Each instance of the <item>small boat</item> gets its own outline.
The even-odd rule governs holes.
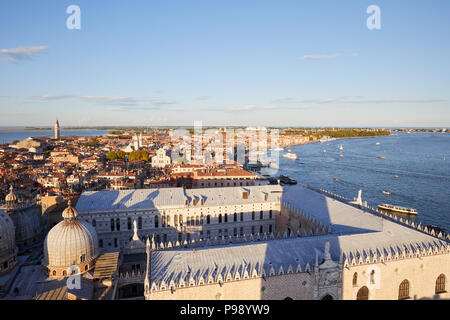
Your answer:
[[[344,150],[342,145],[340,145],[338,149],[339,151],[343,151]]]
[[[340,154],[340,157],[344,157],[344,155],[342,154]]]
[[[290,185],[297,184],[297,181],[288,177],[289,176],[281,175],[280,175],[279,179],[281,183],[288,184],[292,184]]]
[[[297,155],[293,153],[288,153],[290,152],[286,153],[282,156],[284,157],[292,160],[296,160],[297,159]]]
[[[398,179],[400,177],[397,175],[395,175],[394,178]]]
[[[328,151],[324,149],[323,152],[326,153]]]
[[[385,160],[386,158],[383,156],[378,156],[377,158]]]
[[[335,181],[339,181],[339,179],[335,177],[332,179]]]
[[[390,191],[382,190],[382,193],[385,195],[389,195],[392,193],[388,192]]]
[[[380,145],[380,142],[377,142],[376,145]]]
[[[381,210],[389,211],[395,213],[409,214],[413,215],[417,215],[418,213],[416,209],[409,208],[391,205],[389,204],[381,204],[383,205],[378,205],[378,208]]]

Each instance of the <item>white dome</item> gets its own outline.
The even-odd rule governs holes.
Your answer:
[[[14,224],[11,218],[7,214],[0,210],[0,265],[7,261],[17,253],[17,249],[15,243],[15,229]]]
[[[73,265],[89,262],[95,259],[99,254],[97,234],[94,227],[90,224],[82,220],[78,220],[76,212],[69,203],[69,207],[65,210],[63,215],[65,219],[52,228],[45,239],[44,246],[44,262],[48,268],[67,268]]]

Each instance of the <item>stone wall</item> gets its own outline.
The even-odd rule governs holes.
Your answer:
[[[350,300],[355,300],[361,287],[366,286],[369,290],[369,300],[397,300],[399,293],[399,286],[402,281],[408,279],[410,286],[410,293],[409,295],[411,299],[450,299],[449,291],[450,263],[450,253],[439,254],[398,260],[385,261],[384,263],[366,264],[344,267],[343,272],[343,299]],[[435,290],[436,280],[440,274],[446,275],[446,293],[435,294]],[[357,285],[353,286],[353,277],[354,273],[358,273],[357,280]],[[373,282],[369,281],[372,276]],[[373,275],[370,274],[374,271]]]

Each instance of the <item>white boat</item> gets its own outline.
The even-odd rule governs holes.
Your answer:
[[[376,145],[380,145],[380,142],[377,142]]]
[[[323,143],[327,142],[334,141],[337,139],[335,138],[329,138],[321,137],[323,138],[319,139],[319,142]]]
[[[282,156],[284,157],[292,160],[296,160],[297,159],[297,155],[293,153],[286,153]]]
[[[382,193],[385,195],[389,195],[392,193],[388,192],[390,191],[382,190]]]
[[[323,152],[326,153],[328,151],[324,149]]]
[[[338,149],[339,151],[343,151],[344,150],[342,145],[340,145]]]
[[[378,205],[378,207],[380,210],[384,210],[389,211],[395,213],[401,213],[406,214],[417,215],[418,213],[419,212],[415,209],[397,206],[392,205],[388,204],[381,204],[383,205]]]

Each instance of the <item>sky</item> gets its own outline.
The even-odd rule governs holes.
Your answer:
[[[0,126],[52,126],[57,117],[62,126],[134,125],[139,126],[193,125],[195,121],[202,121],[203,125],[217,125],[409,127],[450,127],[450,0],[341,0],[161,0],[99,1],[10,0],[0,2]],[[380,9],[381,30],[370,30],[367,26],[367,7],[377,5]],[[80,29],[69,29],[65,23],[71,15],[65,11],[73,4],[80,8]]]

